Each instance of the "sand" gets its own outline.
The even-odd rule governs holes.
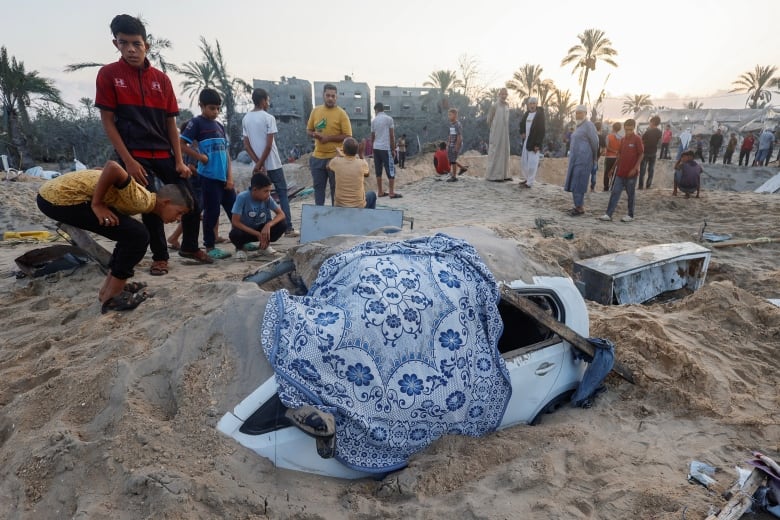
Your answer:
[[[259,318],[267,292],[240,280],[264,263],[258,257],[242,263],[229,258],[211,266],[188,266],[173,254],[169,276],[149,276],[150,255],[138,266],[136,279],[148,282],[155,296],[132,312],[101,315],[96,293],[104,274],[94,265],[48,279],[16,279],[13,259],[41,243],[0,241],[0,318],[0,517],[9,519],[264,518],[331,519],[404,518],[701,519],[725,502],[717,494],[686,480],[688,463],[696,458],[721,468],[715,477],[727,487],[736,474],[733,468],[757,448],[775,457],[780,453],[780,310],[766,300],[780,297],[780,243],[714,250],[705,286],[680,300],[649,305],[604,306],[588,301],[592,334],[615,341],[618,358],[636,373],[636,386],[612,376],[592,409],[564,409],[545,417],[540,426],[517,426],[480,439],[446,437],[412,459],[409,467],[382,480],[344,481],[279,469],[216,431],[217,420],[255,387]],[[398,177],[399,200],[380,199],[380,206],[402,209],[414,220],[414,234],[457,225],[483,227],[508,240],[550,269],[570,273],[575,260],[651,244],[695,240],[705,219],[708,231],[732,234],[737,240],[779,235],[780,196],[715,190],[760,176],[750,169],[724,168],[715,181],[706,176],[701,199],[672,198],[669,163],[660,160],[653,189],[639,192],[635,223],[598,222],[607,204],[607,193],[588,194],[586,217],[568,217],[572,197],[561,189],[566,167],[565,159],[544,159],[537,184],[529,191],[518,188],[517,158],[513,158],[514,183],[484,182],[485,157],[466,154],[469,172],[456,183],[436,182],[430,175],[429,156],[412,159]],[[0,183],[0,231],[53,229],[53,224],[37,211],[33,199],[40,181]],[[297,165],[287,176],[307,184],[308,169]],[[293,202],[293,216],[298,228],[301,203],[313,203],[311,196]],[[274,247],[284,252],[296,247],[296,239],[283,238]],[[515,268],[511,262],[495,267],[506,278]],[[249,177],[245,166],[237,165],[241,185]],[[625,197],[615,215],[625,215]]]

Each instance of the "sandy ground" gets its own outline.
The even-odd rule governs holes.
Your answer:
[[[234,316],[240,302],[262,298],[266,293],[240,279],[264,263],[258,257],[244,263],[228,259],[211,266],[191,266],[172,255],[170,275],[149,276],[150,255],[138,266],[136,279],[148,282],[156,295],[133,312],[101,315],[96,295],[103,276],[95,264],[51,279],[16,279],[14,258],[42,244],[12,240],[0,242],[0,318],[0,517],[9,519],[264,518],[329,519],[407,518],[700,519],[725,502],[715,493],[686,480],[688,462],[697,458],[721,468],[715,477],[727,487],[735,475],[734,469],[756,448],[776,457],[780,451],[780,310],[766,301],[780,296],[780,243],[714,249],[705,287],[681,300],[649,305],[604,306],[588,301],[592,334],[614,340],[620,360],[636,373],[636,386],[610,376],[607,390],[590,410],[566,408],[546,417],[540,426],[517,426],[479,439],[446,437],[412,459],[409,467],[382,480],[343,481],[278,469],[215,430],[217,419],[253,389],[252,360],[259,355],[259,309]],[[701,199],[672,198],[669,162],[659,161],[653,189],[639,192],[635,223],[598,222],[607,204],[607,193],[588,194],[586,217],[567,217],[572,198],[562,190],[566,160],[543,160],[538,183],[530,190],[519,189],[516,157],[513,161],[514,182],[484,182],[485,157],[465,156],[470,171],[456,183],[435,182],[430,173],[430,157],[415,158],[398,175],[399,200],[380,199],[380,205],[400,209],[413,218],[415,234],[453,225],[486,227],[553,268],[571,273],[573,261],[645,245],[695,240],[705,220],[709,231],[732,234],[736,240],[779,235],[780,196],[724,190],[758,186],[778,169],[708,168]],[[33,204],[39,181],[0,183],[0,231],[54,229]],[[292,166],[287,177],[301,186],[310,182],[305,166]],[[301,203],[313,203],[310,195],[293,203],[293,217],[299,227]],[[283,252],[295,247],[297,240],[284,238],[273,246]],[[249,177],[246,167],[237,165],[241,184]],[[625,215],[625,196],[615,215]]]

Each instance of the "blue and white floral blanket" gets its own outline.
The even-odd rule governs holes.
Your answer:
[[[309,403],[336,416],[336,459],[354,469],[378,474],[406,466],[408,457],[447,433],[480,436],[494,430],[499,425],[512,392],[509,375],[496,345],[504,327],[497,308],[499,294],[495,279],[469,243],[443,234],[400,242],[365,242],[324,262],[307,296],[296,297],[281,289],[268,302],[261,333],[262,347],[275,370],[281,401],[293,409]]]

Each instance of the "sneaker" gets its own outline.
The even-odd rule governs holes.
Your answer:
[[[279,252],[273,248],[270,245],[264,249],[261,248],[257,250],[258,254],[268,256],[272,256],[277,254]]]
[[[292,238],[299,237],[300,235],[300,233],[292,229],[289,230],[285,232],[285,237]]]
[[[235,259],[238,261],[246,261],[248,257],[247,256],[246,252],[242,250],[237,250],[235,254]]]
[[[451,176],[446,179],[446,182],[454,182],[458,181],[457,177]]]
[[[600,221],[612,221],[612,218],[607,214],[605,214],[600,217],[599,218]]]
[[[621,218],[621,222],[631,222],[635,219],[632,217],[627,215]]]

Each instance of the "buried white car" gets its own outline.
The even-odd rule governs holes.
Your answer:
[[[333,331],[308,326],[324,316],[337,326],[339,315],[311,295],[335,295],[333,290],[315,282],[308,296],[300,301],[321,312],[312,321],[302,324],[290,323],[292,314],[282,312],[280,307],[265,314],[265,321],[271,321],[276,316],[277,329],[264,322],[264,346],[271,363],[264,359],[260,385],[221,419],[217,429],[280,467],[340,478],[359,478],[384,473],[403,466],[392,460],[384,472],[381,465],[371,466],[363,461],[385,454],[384,448],[373,451],[369,448],[361,452],[360,443],[372,444],[377,441],[401,444],[412,442],[416,430],[429,429],[420,434],[429,442],[419,445],[421,449],[441,435],[452,433],[476,435],[522,423],[536,423],[542,415],[568,402],[582,379],[587,365],[576,353],[570,343],[510,302],[494,293],[500,325],[490,348],[496,351],[496,363],[507,383],[506,400],[494,406],[496,420],[492,424],[480,417],[482,430],[474,432],[472,424],[456,424],[454,428],[441,427],[441,421],[463,406],[463,418],[473,417],[492,405],[483,402],[469,403],[463,395],[468,395],[469,384],[478,378],[468,371],[468,362],[454,356],[443,360],[432,353],[412,354],[405,352],[397,359],[391,359],[397,349],[403,349],[401,333],[388,339],[388,334],[396,331],[377,326],[386,344],[372,353],[371,364],[366,356],[359,358],[362,362],[342,361],[337,372],[345,383],[349,381],[354,392],[351,399],[336,400],[346,406],[333,407],[333,401],[320,400],[321,395],[313,396],[313,403],[328,411],[335,410],[337,429],[355,429],[349,420],[355,417],[368,423],[366,432],[355,434],[358,440],[338,445],[346,452],[330,459],[319,456],[317,441],[293,423],[283,400],[295,400],[296,391],[308,398],[313,392],[304,386],[305,381],[289,381],[286,366],[278,358],[301,346],[314,352],[315,356],[333,358],[333,352],[355,351],[355,341],[333,347]],[[584,337],[588,336],[588,315],[584,300],[570,278],[563,276],[531,276],[505,284],[516,294],[531,301],[548,316]],[[442,316],[461,316],[458,324],[466,326],[473,322],[488,323],[490,318],[476,312],[471,314],[461,300],[460,310],[451,308],[442,313],[439,300],[447,300],[447,296],[419,286],[414,287],[423,295],[421,309],[428,302],[436,318],[429,321],[417,316],[420,327],[410,345],[426,344],[428,337],[441,338],[454,332]],[[349,290],[325,264],[319,273],[349,294],[342,300],[353,302],[371,295],[381,281],[375,277],[376,272],[384,273],[391,279],[399,279],[400,274],[419,281],[419,273],[410,277],[411,268],[390,268],[388,250],[383,247],[378,255],[377,269]],[[417,386],[410,384],[420,371],[420,365],[449,376],[457,369],[465,370],[456,374],[458,380],[443,381],[440,386],[447,389],[440,406],[432,399],[419,401],[429,389],[428,382],[442,380],[438,375],[418,377]],[[406,429],[405,436],[394,436],[391,402],[399,408],[413,409],[411,416],[421,420]],[[336,333],[337,342],[345,330],[354,328],[362,335],[369,335],[373,318],[368,310],[363,310],[366,327],[353,316],[343,320],[346,325]],[[480,363],[478,349],[450,342],[444,354],[464,352]],[[314,366],[296,357],[288,366],[305,368],[302,375],[319,379]],[[375,408],[377,417],[365,419],[355,410],[366,402]],[[322,384],[325,394],[333,394],[333,388],[340,388],[339,397],[349,392],[337,384]],[[361,249],[353,255],[362,262],[371,262],[372,255]],[[381,362],[388,362],[392,367],[392,377],[383,377]],[[438,268],[431,270],[431,275],[452,283]],[[382,294],[384,300],[398,296],[385,290]],[[406,446],[401,458],[415,451]],[[375,434],[389,431],[389,439]],[[327,342],[318,341],[314,336],[327,337]],[[402,369],[416,363],[415,371]],[[497,383],[491,390],[492,394],[499,393]],[[439,408],[444,412],[429,420]],[[312,316],[312,312],[304,311],[299,316]],[[437,298],[425,298],[425,294],[437,294]],[[368,379],[361,383],[355,374]],[[280,301],[290,296],[280,295],[276,299]],[[438,250],[435,261],[442,260]],[[376,308],[366,303],[364,309]],[[405,251],[404,258],[414,256]],[[449,359],[454,362],[444,369]],[[468,336],[476,340],[480,334]],[[493,381],[502,377],[491,375]],[[346,453],[349,448],[354,459]]]

